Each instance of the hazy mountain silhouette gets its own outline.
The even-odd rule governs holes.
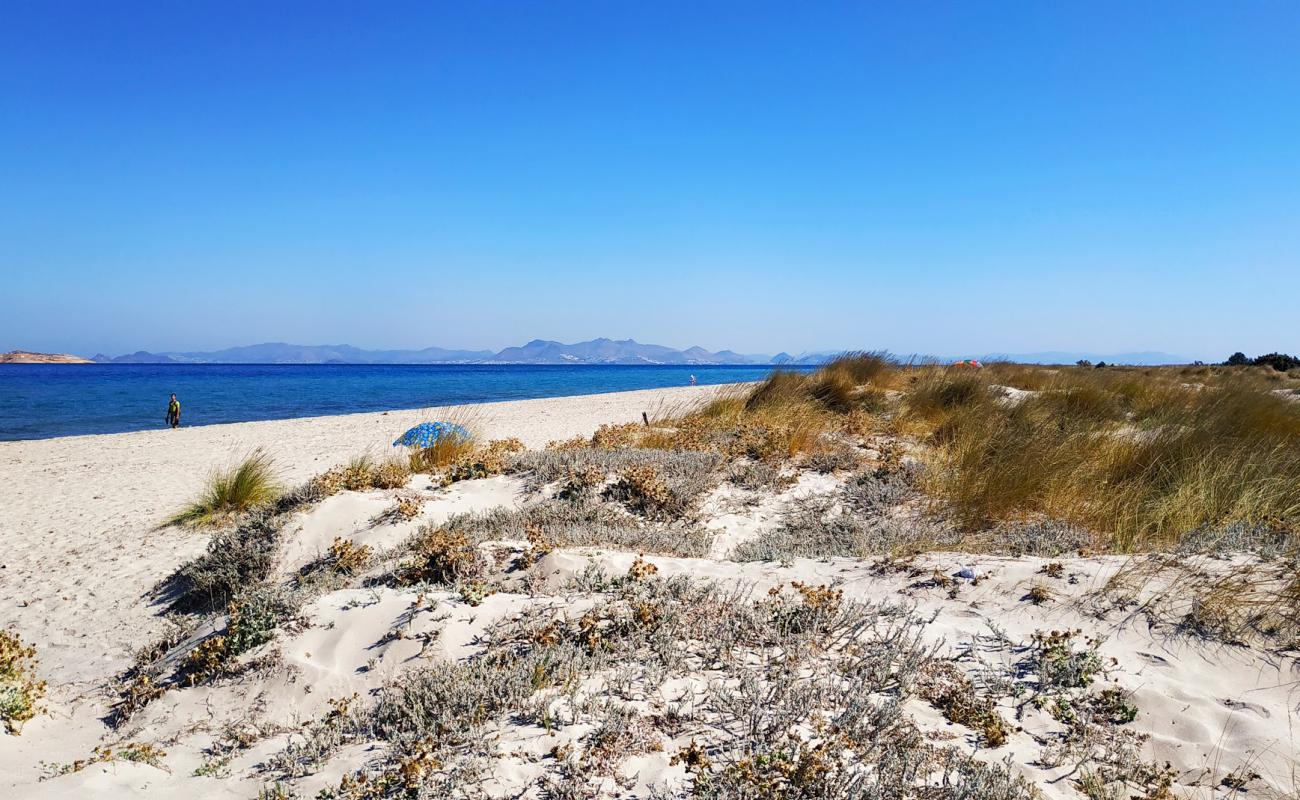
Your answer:
[[[97,353],[91,360],[99,363],[384,364],[493,363],[537,364],[792,365],[816,365],[831,359],[840,351],[821,351],[793,355],[783,352],[776,355],[742,354],[730,350],[710,351],[696,345],[682,350],[661,345],[641,343],[631,339],[616,340],[601,338],[569,344],[539,338],[520,346],[508,347],[498,352],[431,347],[415,350],[367,350],[348,345],[299,345],[283,343],[266,343],[205,352],[173,352],[153,353],[141,351],[112,358]],[[900,361],[948,361],[971,357],[984,361],[1006,360],[1023,363],[1072,364],[1080,360],[1118,364],[1151,365],[1189,363],[1190,358],[1157,351],[1110,353],[1050,351],[1026,353],[990,353],[955,356],[900,356]]]
[[[488,350],[460,350],[431,347],[418,350],[366,350],[349,345],[299,345],[283,343],[267,343],[203,352],[173,352],[153,353],[142,351],[112,358],[99,354],[92,359],[99,363],[210,363],[279,364],[422,364],[449,363],[598,364],[767,364],[771,357],[764,355],[742,355],[729,350],[713,352],[694,346],[685,350],[633,341],[599,338],[588,341],[569,344],[538,339],[517,347],[509,347],[495,353]]]

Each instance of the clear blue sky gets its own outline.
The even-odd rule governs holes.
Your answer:
[[[1300,346],[1300,2],[1161,3],[505,2],[12,2],[0,14],[0,347],[77,352],[214,348],[272,340],[382,347],[498,347],[537,337],[568,341],[599,336],[757,352],[873,347],[915,352],[1160,349],[1199,358]]]

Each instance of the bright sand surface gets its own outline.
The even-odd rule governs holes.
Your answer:
[[[412,593],[389,588],[343,590],[320,596],[305,611],[309,625],[278,640],[288,670],[229,684],[172,691],[130,720],[123,740],[164,743],[168,771],[129,762],[107,763],[41,782],[41,764],[85,759],[109,732],[101,720],[113,698],[108,684],[159,631],[161,607],[149,601],[150,588],[203,550],[209,536],[157,525],[199,491],[210,468],[226,465],[255,447],[265,448],[288,483],[299,482],[364,452],[381,453],[409,426],[448,414],[431,409],[236,424],[0,444],[0,624],[37,646],[40,676],[49,682],[48,712],[28,722],[21,736],[0,735],[0,797],[253,797],[260,786],[250,768],[285,745],[284,736],[262,740],[229,766],[230,779],[192,775],[216,732],[255,713],[262,722],[291,729],[328,711],[328,698],[364,694],[421,658],[464,657],[489,624],[534,602],[526,592],[501,592],[472,609],[445,591],[407,626],[432,636],[429,653],[411,637],[395,640],[386,634],[412,611]],[[917,561],[918,573],[879,571],[871,561],[796,559],[785,565],[725,561],[728,550],[773,524],[784,502],[801,492],[831,492],[837,479],[809,473],[782,496],[755,505],[731,504],[724,486],[705,503],[706,526],[716,531],[709,559],[648,557],[663,573],[752,583],[758,593],[784,581],[842,585],[847,598],[911,602],[930,623],[925,634],[941,648],[960,648],[994,627],[1023,642],[1035,631],[1074,627],[1106,639],[1101,653],[1115,662],[1115,682],[1132,692],[1142,715],[1132,724],[1152,737],[1146,757],[1172,761],[1182,783],[1216,784],[1221,775],[1245,762],[1280,786],[1297,750],[1295,664],[1248,648],[1200,645],[1123,614],[1103,619],[1086,605],[1089,591],[1104,584],[1126,560],[1114,557],[1064,559],[1065,578],[1051,583],[1058,600],[1038,607],[1022,600],[1028,588],[1042,581],[1043,559],[932,554]],[[286,576],[319,555],[337,535],[379,548],[395,545],[423,522],[520,502],[522,481],[505,477],[459,483],[437,491],[418,475],[411,485],[429,496],[417,520],[380,526],[372,520],[392,503],[384,492],[345,492],[324,501],[289,524],[278,570]],[[532,447],[708,398],[719,387],[696,387],[496,403],[473,407],[476,426],[484,437],[516,436]],[[502,750],[537,756],[503,761],[495,773],[501,793],[514,793],[536,779],[539,759],[559,741],[522,729],[502,731]],[[1049,797],[1077,797],[1064,768],[1047,770],[1027,765],[1035,751],[1032,729],[1016,733],[1007,748],[988,754],[991,761],[1010,755]],[[555,591],[596,557],[614,573],[625,572],[636,554],[556,550],[542,562]],[[964,565],[982,578],[959,595],[928,588],[915,575],[947,574]],[[635,762],[642,783],[683,773],[668,760],[678,742]],[[296,788],[307,798],[361,762],[345,753]],[[945,736],[962,736],[931,707],[913,707],[918,724]]]
[[[471,414],[475,430],[484,438],[517,437],[530,447],[541,447],[551,440],[590,435],[602,424],[626,422],[713,396],[721,388],[702,386],[502,402],[449,409],[422,409],[241,423],[0,443],[0,625],[18,631],[25,640],[40,642],[43,668],[50,683],[96,682],[130,664],[131,650],[149,638],[144,631],[157,612],[141,599],[148,588],[204,549],[208,535],[155,528],[199,492],[210,470],[233,463],[256,447],[272,455],[278,472],[288,483],[298,483],[363,453],[381,455],[392,451],[391,441],[419,422]]]

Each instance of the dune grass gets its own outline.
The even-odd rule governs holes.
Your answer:
[[[1133,558],[1108,579],[1092,601],[1101,612],[1118,604],[1184,635],[1236,645],[1257,645],[1284,650],[1300,648],[1300,557],[1292,553],[1289,557],[1229,560],[1218,554],[1152,554]]]
[[[743,401],[744,410],[752,413],[767,409],[802,407],[840,414],[848,413],[873,389],[888,388],[899,364],[888,354],[883,352],[859,352],[843,354],[812,373],[777,370],[754,388]]]
[[[629,424],[602,427],[593,438],[594,446],[608,448],[639,448],[663,450],[714,451],[730,458],[746,458],[762,461],[780,461],[810,457],[838,446],[832,435],[852,429],[862,416],[880,409],[888,379],[892,377],[896,364],[886,353],[850,353],[811,373],[777,370],[755,386],[723,392],[702,405],[664,410],[648,425]]]
[[[269,505],[280,495],[281,488],[275,474],[273,458],[259,447],[250,453],[237,464],[224,470],[215,470],[209,475],[205,488],[196,500],[167,520],[166,525],[186,525],[195,526],[219,524],[251,510]]]
[[[429,447],[409,448],[409,467],[412,472],[421,473],[431,473],[443,470],[463,459],[474,451],[477,446],[481,424],[478,412],[471,408],[459,407],[440,413],[439,420],[458,426],[465,431],[465,435],[449,434],[442,436]]]
[[[450,466],[474,450],[475,445],[473,436],[462,436],[454,434],[449,434],[441,437],[429,447],[413,448],[410,453],[410,466],[414,472],[434,472]]]
[[[1188,387],[1174,371],[1118,371],[1066,368],[1055,370],[1036,392],[1015,402],[1000,402],[990,387],[997,374],[935,370],[918,377],[904,399],[898,427],[927,437],[932,446],[927,490],[968,529],[1019,517],[1043,516],[1081,525],[1110,536],[1114,547],[1125,550],[1168,546],[1189,531],[1246,522],[1294,531],[1300,520],[1300,406],[1270,393],[1249,377],[1211,376],[1211,383]]]
[[[983,369],[933,364],[903,364],[882,353],[850,353],[809,374],[779,370],[749,390],[728,393],[699,408],[656,420],[652,427],[625,426],[604,436],[610,446],[652,446],[663,449],[714,449],[731,458],[764,460],[809,459],[847,437],[868,438],[883,433],[911,443],[926,467],[919,486],[932,500],[931,508],[969,533],[1047,519],[1089,530],[1114,550],[1166,549],[1191,532],[1244,523],[1293,534],[1300,529],[1300,405],[1278,389],[1292,384],[1288,374],[1257,367],[1053,367],[996,363]]]
[[[930,499],[931,509],[970,533],[1047,520],[1088,530],[1114,550],[1168,549],[1189,533],[1242,524],[1293,534],[1300,529],[1300,406],[1277,388],[1292,382],[1286,372],[1250,367],[1103,368],[992,364],[984,369],[930,364],[903,364],[883,353],[849,353],[808,374],[778,370],[755,386],[724,393],[701,406],[662,413],[650,422],[602,427],[583,449],[714,453],[729,461],[816,465],[855,442],[869,445],[880,433],[906,443],[925,464],[918,486]],[[218,521],[272,500],[276,491],[269,458],[258,450],[230,471],[214,473],[205,494],[170,521],[191,524]],[[450,472],[490,455],[495,468],[468,469],[466,477],[503,470],[518,448],[481,447],[473,436],[446,437],[434,446],[408,453],[411,469]],[[372,478],[384,473],[383,485],[401,484],[406,471],[366,461],[343,470]],[[453,418],[472,431],[474,419]]]

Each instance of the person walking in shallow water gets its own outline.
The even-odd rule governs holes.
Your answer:
[[[166,420],[168,425],[173,429],[178,427],[180,421],[181,407],[176,395],[172,393],[169,401]]]

